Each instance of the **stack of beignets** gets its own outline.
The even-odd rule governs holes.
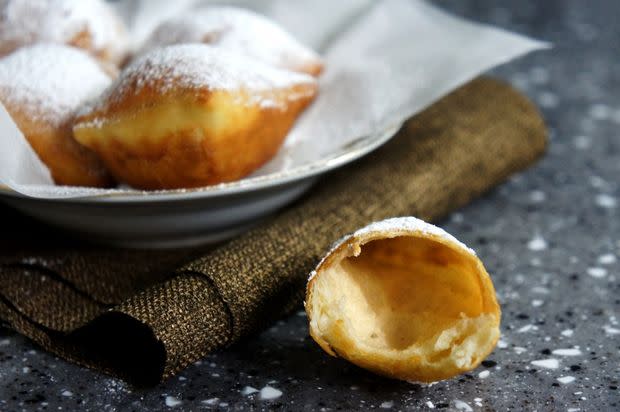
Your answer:
[[[0,99],[41,160],[48,166],[57,184],[106,187],[118,182],[142,189],[192,188],[236,180],[248,175],[274,157],[297,118],[316,96],[318,89],[316,78],[323,66],[320,58],[268,20],[249,11],[228,7],[202,8],[162,23],[133,60],[128,58],[128,38],[121,20],[103,0],[0,0],[0,56]],[[10,81],[17,73],[19,82]]]

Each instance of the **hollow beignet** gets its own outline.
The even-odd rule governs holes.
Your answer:
[[[247,175],[269,160],[277,151],[297,117],[317,94],[317,81],[310,76],[276,69],[249,58],[201,44],[188,44],[157,49],[139,58],[123,71],[115,83],[97,104],[84,110],[75,122],[74,133],[77,140],[100,155],[108,168],[116,178],[137,188],[153,189],[192,188],[236,180]]]
[[[473,251],[441,229],[415,218],[395,218],[369,225],[338,243],[320,263],[308,282],[305,307],[309,319],[311,336],[327,353],[344,358],[359,366],[389,377],[412,381],[430,382],[448,378],[475,368],[493,350],[499,337],[500,311],[492,282],[483,265]]]
[[[81,50],[69,46],[49,44],[40,44],[22,48],[6,57],[0,59],[0,100],[39,157],[48,167],[55,182],[61,185],[107,187],[113,183],[111,177],[95,154],[75,141],[72,130],[73,120],[76,110],[87,100],[98,96],[112,81],[100,66],[99,62]]]
[[[192,10],[164,22],[154,31],[144,48],[146,50],[168,45],[187,43],[203,43],[229,51],[244,54],[271,65],[284,69],[307,73],[316,76],[322,71],[323,65],[321,58],[314,52],[301,44],[282,28],[265,17],[248,10],[233,7],[221,6],[212,6]]]
[[[70,45],[87,51],[101,60],[115,64],[119,64],[125,57],[128,49],[128,40],[126,30],[122,21],[105,1],[99,0],[5,0],[0,2],[0,56],[8,54],[17,49],[24,46],[37,43],[53,43]]]

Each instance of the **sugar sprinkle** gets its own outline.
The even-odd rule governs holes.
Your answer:
[[[261,400],[271,400],[279,398],[283,393],[279,390],[270,386],[266,386],[260,390],[260,394],[259,396]]]
[[[166,396],[165,399],[165,405],[169,407],[174,407],[178,406],[182,404],[182,401],[179,399],[173,396]]]
[[[455,409],[461,411],[469,412],[473,412],[473,410],[470,405],[463,401],[459,400],[454,400],[453,404]]]
[[[250,386],[246,386],[240,391],[241,395],[246,396],[259,392],[258,389],[255,388]]]
[[[617,200],[613,197],[611,195],[605,194],[600,194],[595,197],[595,201],[596,205],[602,208],[609,209],[615,208],[617,205]]]
[[[532,361],[531,364],[535,366],[548,369],[557,369],[559,366],[559,360],[551,358],[549,359],[545,359]]]
[[[605,325],[604,327],[603,325],[603,329],[607,335],[619,335],[620,333],[620,329],[612,327],[612,326]]]
[[[546,241],[540,235],[536,235],[533,239],[528,242],[528,248],[533,251],[541,251],[547,249],[548,245]]]
[[[615,255],[610,253],[611,254],[605,254],[598,257],[597,262],[602,265],[611,265],[615,263],[616,263],[617,259]]]
[[[607,276],[607,269],[600,267],[592,267],[587,269],[587,272],[589,276],[596,278],[603,278]]]
[[[562,384],[568,384],[573,382],[577,379],[575,377],[571,376],[565,376],[557,378],[557,381],[561,383]]]
[[[577,348],[570,348],[568,349],[557,349],[552,351],[552,354],[560,356],[578,356],[582,355],[582,351]]]

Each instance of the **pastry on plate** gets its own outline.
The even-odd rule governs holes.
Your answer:
[[[475,368],[493,350],[499,337],[500,311],[492,282],[483,265],[473,251],[439,228],[414,218],[396,218],[372,224],[337,243],[312,274],[307,287],[306,306],[312,337],[328,354],[344,358],[359,366],[385,376],[411,381],[430,382],[448,378]]]
[[[136,188],[147,189],[166,189],[198,187],[236,180],[249,174],[273,157],[297,118],[317,94],[317,81],[311,76],[277,69],[245,56],[201,44],[185,44],[156,49],[138,58],[127,67],[99,101],[85,108],[76,120],[74,131],[76,139],[99,155],[116,178]]]
[[[102,0],[2,0],[0,4],[0,56],[8,54],[21,47],[36,43],[53,43],[64,44],[84,49],[101,60],[109,63],[118,64],[125,58],[128,45],[126,30],[123,23],[111,7]]]
[[[192,43],[204,43],[229,51],[244,54],[266,63],[280,68],[317,75],[321,72],[323,65],[321,58],[313,51],[301,44],[282,28],[265,17],[248,10],[225,6],[211,6],[188,11],[162,23],[153,33],[144,46],[145,50],[173,44]]]
[[[21,48],[8,56],[0,59],[0,101],[3,105],[39,157],[48,167],[55,182],[60,185],[104,187],[110,186],[113,182],[103,165],[94,153],[77,143],[73,137],[72,128],[75,111],[87,100],[98,96],[112,81],[100,66],[98,61],[86,53],[76,48],[53,44],[39,44]]]

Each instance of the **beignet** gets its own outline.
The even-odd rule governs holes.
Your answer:
[[[53,43],[70,45],[87,51],[101,60],[109,63],[118,64],[125,58],[128,47],[127,33],[123,23],[106,2],[101,0],[5,0],[0,2],[0,56],[8,54],[21,47],[37,43]]]
[[[308,282],[305,306],[309,319],[311,336],[330,355],[344,358],[359,366],[389,377],[410,381],[431,382],[448,378],[475,368],[493,350],[499,337],[500,311],[492,282],[483,265],[473,251],[441,229],[415,218],[409,217],[390,219],[369,225],[340,241],[320,263]]]
[[[189,11],[162,23],[153,33],[143,49],[148,50],[167,45],[187,43],[202,43],[221,48],[227,51],[243,54],[279,68],[307,73],[316,76],[322,71],[323,65],[321,58],[314,52],[301,44],[283,29],[273,22],[265,17],[248,10],[233,7],[221,6],[210,6]]]
[[[103,165],[94,153],[77,143],[73,137],[72,128],[75,111],[87,100],[98,96],[112,81],[100,66],[98,61],[79,49],[62,45],[48,44],[38,44],[20,49],[6,57],[0,59],[0,100],[39,157],[48,167],[55,182],[62,185],[105,187],[110,186],[113,182]]]
[[[77,140],[99,154],[112,174],[119,180],[141,189],[165,189],[198,187],[236,180],[247,175],[269,160],[277,151],[298,116],[317,94],[317,82],[312,76],[280,70],[243,56],[201,44],[171,46],[154,50],[138,59],[125,69],[115,83],[95,105],[85,108],[76,121],[73,131]]]

